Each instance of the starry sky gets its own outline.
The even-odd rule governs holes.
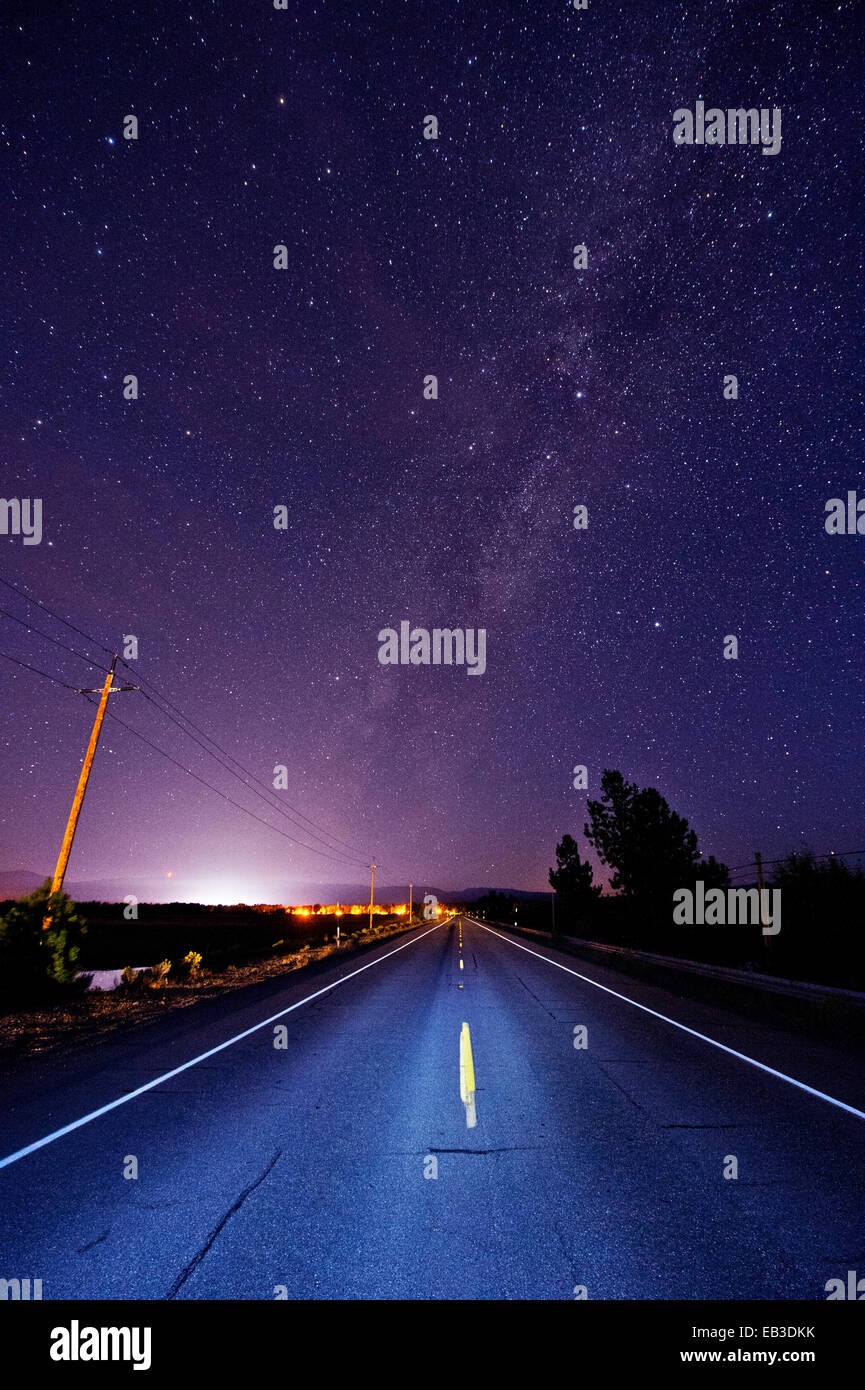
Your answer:
[[[2,141],[7,191],[2,232],[2,495],[43,498],[43,543],[3,536],[0,575],[51,609],[49,614],[2,587],[0,606],[93,662],[0,615],[0,650],[74,687],[100,685],[106,654],[135,633],[141,655],[119,679],[144,680],[269,789],[276,764],[287,766],[287,787],[262,801],[142,693],[112,695],[99,750],[67,877],[153,898],[291,901],[318,886],[360,883],[374,854],[381,882],[543,889],[562,832],[578,836],[606,766],[662,791],[698,832],[701,850],[734,865],[798,847],[842,851],[865,845],[862,805],[861,537],[825,534],[826,500],[863,490],[861,407],[851,368],[858,313],[855,192],[862,155],[858,6],[783,0],[594,0],[580,13],[566,2],[320,0],[275,10],[270,1],[12,4],[3,51]],[[83,696],[3,660],[1,870],[52,871],[94,713]],[[782,148],[674,146],[672,113],[695,104],[782,108]],[[404,620],[417,627],[485,628],[488,669],[379,665],[377,633]],[[310,838],[276,809],[280,799],[301,813]],[[739,400],[723,400],[723,376],[738,376]],[[588,793],[571,786],[576,764],[588,767]],[[139,400],[122,398],[126,374],[138,375]],[[727,634],[739,637],[739,660],[722,658]],[[125,115],[138,116],[139,139],[123,139]],[[439,399],[423,399],[425,375],[438,376]],[[288,247],[288,269],[273,269],[274,245]],[[439,120],[439,139],[423,138],[425,116]],[[576,505],[588,507],[587,530],[572,527]],[[574,270],[575,245],[588,247],[587,269]]]

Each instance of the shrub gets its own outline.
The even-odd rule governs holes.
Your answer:
[[[171,969],[172,963],[169,959],[165,959],[153,967],[148,983],[150,987],[156,989],[162,988],[166,985]]]
[[[125,966],[121,973],[121,978],[122,986],[127,989],[132,989],[139,985],[141,972],[130,966]]]
[[[0,921],[0,979],[5,994],[53,992],[59,989],[83,988],[83,984],[76,980],[80,943],[87,930],[85,922],[77,914],[75,905],[63,892],[50,896],[50,880],[46,880],[41,887],[13,904]],[[47,930],[43,930],[43,920],[50,911],[52,920]]]
[[[200,973],[202,962],[202,957],[201,953],[190,950],[183,959],[183,964],[186,968],[188,978],[193,979],[197,978]]]

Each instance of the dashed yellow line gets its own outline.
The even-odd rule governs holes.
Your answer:
[[[468,1128],[475,1127],[477,1122],[475,1100],[475,1075],[469,1025],[463,1021],[460,1037],[460,1095],[466,1110],[466,1122]]]

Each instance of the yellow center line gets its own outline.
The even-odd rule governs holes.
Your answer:
[[[475,1100],[475,1077],[469,1025],[463,1021],[460,1037],[460,1094],[466,1110],[466,1122],[468,1128],[475,1127],[477,1122]]]

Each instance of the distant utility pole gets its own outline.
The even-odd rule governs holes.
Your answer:
[[[374,893],[374,880],[375,862],[373,859],[371,867],[371,893],[369,913],[369,929],[372,930],[373,905]]]
[[[765,886],[761,853],[755,850],[755,861],[757,873],[759,904],[759,913],[761,928],[766,925],[764,918],[764,899],[763,894]],[[762,932],[764,960],[767,968],[770,960],[770,939],[767,933]]]
[[[409,925],[412,919],[413,913],[413,885],[409,884],[410,890],[409,915]]]
[[[117,658],[115,654],[103,686],[94,724],[67,824],[50,891],[50,897],[61,891],[76,829],[104,717],[108,696],[115,691],[139,689],[134,686],[112,687]],[[43,918],[42,929],[48,931],[53,916],[50,912]],[[76,692],[98,694],[99,690],[89,689]]]

